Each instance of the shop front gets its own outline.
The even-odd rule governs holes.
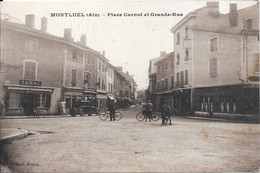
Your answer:
[[[81,88],[65,87],[64,88],[64,99],[66,103],[65,107],[66,109],[66,113],[69,113],[69,110],[73,107],[75,107],[78,102],[82,100],[82,97],[83,93],[82,95],[83,90]]]
[[[46,114],[49,111],[51,102],[51,98],[54,88],[48,87],[37,86],[19,85],[12,85],[6,84],[5,86],[4,84],[5,98],[5,102],[6,112],[5,110],[6,115],[30,115],[34,114],[34,108],[38,108],[42,109]]]
[[[97,106],[98,112],[102,112],[107,110],[107,94],[106,92],[101,90],[97,90],[97,97],[96,95],[97,102]]]

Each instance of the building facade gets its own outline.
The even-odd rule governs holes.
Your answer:
[[[173,93],[174,98],[176,98],[176,107],[179,114],[194,114],[195,111],[209,112],[210,115],[214,112],[229,113],[259,113],[259,51],[258,47],[259,43],[259,13],[258,4],[244,9],[237,10],[237,4],[230,4],[230,12],[227,14],[221,14],[219,11],[219,4],[216,2],[208,2],[206,6],[192,12],[186,16],[171,29],[175,39],[174,44],[175,60],[176,66],[175,71],[176,89]]]
[[[45,113],[54,114],[60,113],[60,103],[65,101],[66,112],[69,113],[69,110],[82,100],[86,100],[98,108],[98,111],[103,111],[107,109],[107,100],[108,96],[113,96],[115,91],[115,75],[114,71],[115,67],[102,55],[98,52],[86,46],[86,36],[82,35],[79,42],[73,41],[72,34],[72,30],[69,28],[64,29],[64,37],[58,37],[47,33],[47,20],[44,16],[41,21],[41,30],[35,29],[35,15],[26,15],[25,24],[15,23],[8,20],[1,20],[1,96],[1,100],[5,102],[5,114],[10,115],[33,114],[35,108],[41,108]],[[128,80],[123,75],[119,80],[124,83]]]

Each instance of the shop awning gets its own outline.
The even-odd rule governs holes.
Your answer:
[[[13,85],[5,85],[7,88],[7,90],[12,91],[28,92],[46,92],[50,93],[53,92],[54,88],[48,87],[33,86],[29,86]]]
[[[99,99],[107,99],[107,95],[97,94],[96,98]]]
[[[117,100],[112,96],[106,96],[111,100]]]

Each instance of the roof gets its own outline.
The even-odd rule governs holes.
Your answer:
[[[154,65],[156,65],[161,62],[168,58],[175,53],[173,52],[171,52],[167,54],[162,57],[161,59],[154,63]]]
[[[68,41],[61,37],[45,32],[42,31],[37,29],[31,28],[23,24],[17,23],[12,22],[4,20],[1,19],[1,26],[0,24],[1,29],[4,28],[18,32],[24,33],[35,36],[40,37],[54,41],[66,44],[72,46],[73,46],[84,51],[89,51],[95,54],[101,58],[106,61],[109,61],[105,57],[98,52],[87,46],[73,41]]]
[[[154,58],[150,60],[149,69],[148,73],[151,74],[158,72],[157,71],[157,66],[156,68],[155,63],[162,59],[162,57],[156,57],[158,58]]]

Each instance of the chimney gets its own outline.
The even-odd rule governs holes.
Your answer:
[[[207,2],[208,12],[209,16],[211,16],[216,18],[220,16],[219,11],[219,2]]]
[[[80,39],[80,43],[84,45],[86,45],[86,35],[84,34],[82,34]]]
[[[230,27],[236,27],[238,22],[237,6],[237,5],[238,4],[230,4],[229,20]]]
[[[64,31],[64,39],[67,41],[72,41],[72,29],[70,28],[65,28]]]
[[[103,50],[103,55],[105,58],[105,50]]]
[[[25,25],[31,28],[34,28],[35,16],[36,15],[31,14],[27,14],[26,16]]]
[[[47,18],[46,17],[42,17],[41,20],[41,31],[46,32],[47,32]]]
[[[165,54],[166,56],[166,52],[164,51],[160,51],[160,57],[164,56]]]

